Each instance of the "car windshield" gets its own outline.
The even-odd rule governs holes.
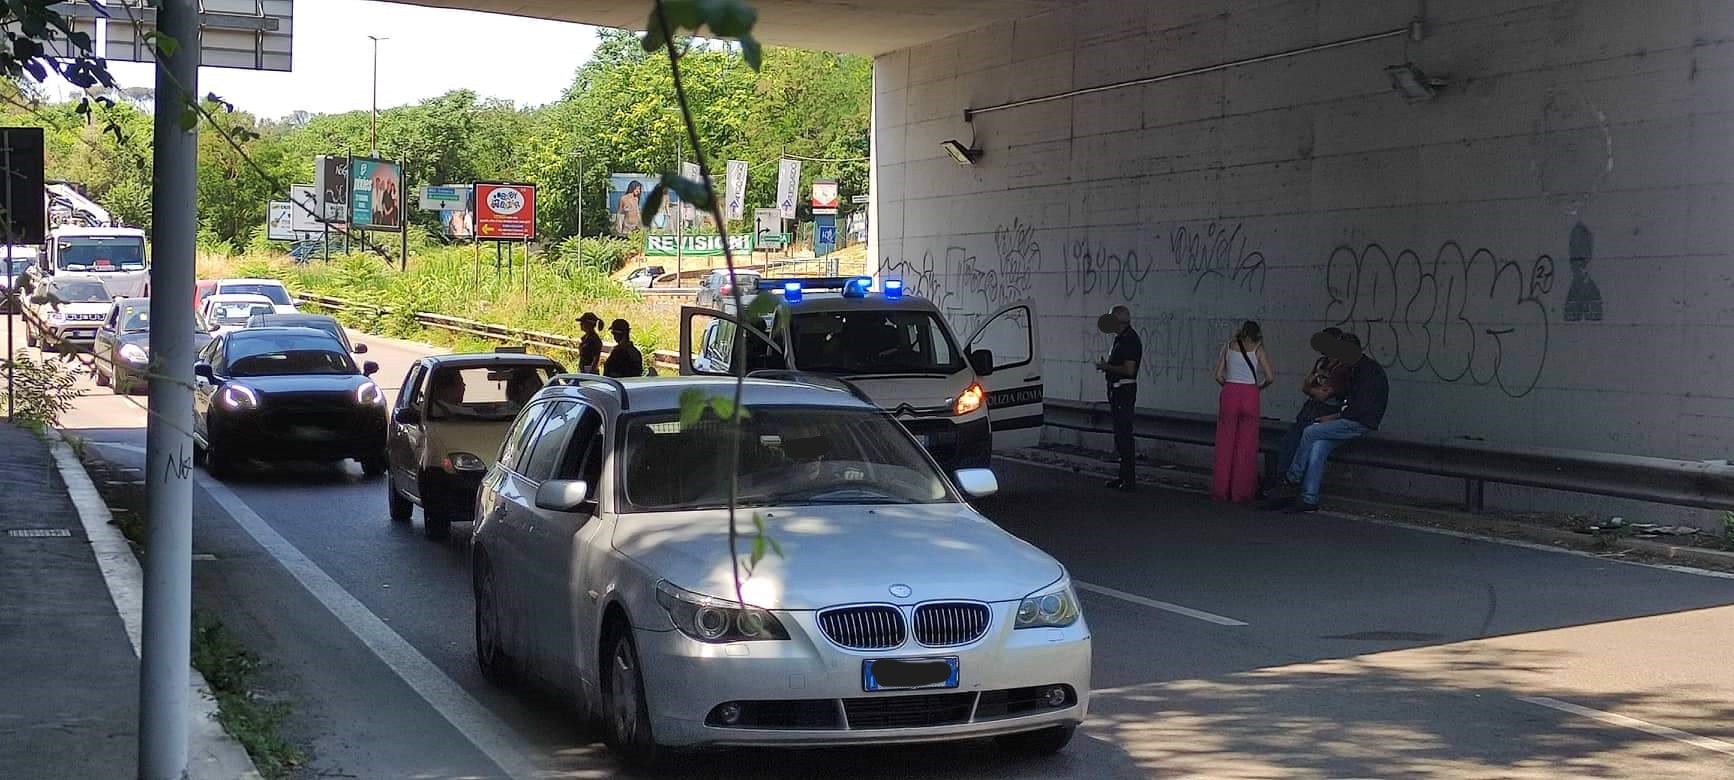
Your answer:
[[[916,310],[861,310],[803,312],[792,318],[791,333],[794,356],[802,370],[853,375],[900,373],[925,373],[952,374],[962,369],[959,354],[948,332],[932,313]]]
[[[955,501],[948,484],[908,433],[883,411],[788,406],[752,408],[742,424],[738,480],[740,506],[787,506],[841,504],[913,504]],[[671,511],[727,507],[728,496],[727,461],[723,454],[730,441],[729,425],[707,411],[702,420],[684,425],[678,412],[652,413],[626,418],[623,425],[625,469],[622,476],[625,502],[638,511]]]
[[[145,247],[143,238],[136,236],[67,236],[56,239],[59,269],[71,271],[139,271],[145,269]]]
[[[427,418],[437,420],[506,421],[514,419],[522,408],[557,372],[547,364],[529,365],[508,365],[462,368],[452,367],[436,368],[426,385]]]
[[[221,284],[219,292],[226,294],[241,294],[262,295],[276,305],[290,305],[292,302],[284,288],[279,285],[246,283],[232,284]]]
[[[34,260],[29,257],[24,259],[13,259],[7,266],[6,276],[20,276],[26,273],[31,266]]]
[[[107,289],[101,282],[89,279],[67,279],[54,282],[50,288],[52,295],[61,302],[68,303],[101,302],[111,299]]]
[[[121,314],[122,332],[131,333],[148,331],[150,326],[149,311],[148,307],[131,307],[123,309]]]
[[[274,307],[268,304],[251,302],[214,303],[210,317],[217,324],[226,326],[239,325],[245,325],[250,317],[262,314],[268,314],[274,312]]]
[[[227,354],[231,375],[236,377],[299,374],[355,374],[359,372],[354,363],[333,338],[318,334],[271,334],[232,339],[228,345]]]

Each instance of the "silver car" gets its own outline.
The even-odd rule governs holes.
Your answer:
[[[964,499],[996,492],[995,476],[985,469],[961,470],[949,479],[900,424],[844,386],[747,379],[737,476],[741,560],[747,560],[760,524],[775,547],[737,587],[729,549],[727,451],[732,429],[713,409],[682,419],[683,393],[729,398],[730,380],[701,378],[615,380],[567,374],[552,381],[518,416],[480,490],[471,556],[478,664],[490,681],[529,680],[561,688],[600,722],[605,742],[633,763],[651,763],[671,748],[706,746],[800,746],[934,741],[992,736],[1015,752],[1041,754],[1063,749],[1087,713],[1092,641],[1066,570],[1051,557],[983,518]]]

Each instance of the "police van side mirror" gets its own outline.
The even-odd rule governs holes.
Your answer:
[[[974,372],[980,377],[985,377],[993,373],[994,368],[993,354],[991,350],[983,349],[978,349],[969,353],[969,362]]]

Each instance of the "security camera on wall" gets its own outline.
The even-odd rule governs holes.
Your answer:
[[[941,148],[960,165],[966,166],[971,165],[982,156],[980,150],[972,149],[954,139],[942,142]]]

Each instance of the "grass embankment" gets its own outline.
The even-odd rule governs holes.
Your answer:
[[[530,259],[530,295],[524,293],[524,259],[519,256],[509,279],[503,267],[496,275],[491,252],[483,252],[479,277],[471,248],[433,248],[413,255],[405,273],[377,257],[358,253],[298,265],[284,255],[199,256],[199,278],[266,277],[281,279],[293,292],[323,295],[392,309],[385,316],[352,311],[337,315],[348,326],[384,336],[425,340],[463,350],[493,348],[487,341],[436,330],[425,330],[414,320],[414,312],[428,312],[524,329],[574,336],[581,334],[576,320],[583,312],[594,311],[606,321],[623,317],[633,324],[634,341],[645,351],[674,348],[678,344],[677,321],[680,302],[651,303],[600,271],[561,261],[548,262],[539,257]]]

